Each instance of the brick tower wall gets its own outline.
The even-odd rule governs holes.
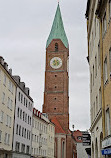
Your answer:
[[[61,40],[53,40],[49,46],[46,51],[46,62],[45,81],[45,86],[44,97],[43,112],[48,114],[50,119],[51,119],[55,116],[56,116],[62,127],[66,132],[69,128],[69,97],[68,92],[69,80],[67,68],[69,52],[68,50],[63,44]],[[62,59],[62,66],[58,69],[53,69],[50,65],[50,60],[54,57],[58,57]],[[55,43],[58,43],[58,52],[55,52]]]

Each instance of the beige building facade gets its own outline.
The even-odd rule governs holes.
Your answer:
[[[11,74],[11,70],[12,69],[8,70],[8,66],[7,63],[5,63],[3,58],[1,56],[0,58],[0,158],[5,158],[3,157],[11,158],[12,147],[13,137],[13,131],[14,117],[15,103],[16,85],[16,84],[13,79]]]
[[[111,96],[110,98],[111,90],[111,0],[105,0],[103,1],[101,0],[100,3],[98,3],[96,14],[100,22],[100,38],[101,55],[102,75],[101,73],[102,81],[102,85],[103,89],[102,91],[103,95],[102,99],[103,99],[102,104],[103,114],[102,112],[103,134],[102,149],[102,153],[104,156],[105,157],[111,157],[111,121],[110,122],[111,116]]]

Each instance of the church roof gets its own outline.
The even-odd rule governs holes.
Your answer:
[[[55,133],[61,133],[65,134],[65,132],[59,122],[55,116],[51,121],[51,122],[55,124]]]
[[[50,34],[47,41],[46,48],[47,48],[53,39],[60,39],[62,41],[66,48],[70,47],[69,46],[67,37],[65,32],[63,23],[60,9],[59,2],[58,4],[55,16],[51,30]]]

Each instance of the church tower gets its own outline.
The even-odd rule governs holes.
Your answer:
[[[67,133],[69,128],[69,76],[68,72],[69,62],[69,46],[67,37],[65,32],[61,14],[60,8],[59,4],[58,4],[55,16],[51,30],[50,34],[47,41],[46,48],[46,60],[45,79],[45,85],[44,96],[43,113],[47,113],[49,117],[49,119],[53,119],[55,116],[58,121],[65,132]]]

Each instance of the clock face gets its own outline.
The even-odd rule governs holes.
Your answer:
[[[55,57],[51,59],[50,62],[50,66],[55,69],[57,69],[61,67],[62,66],[62,62],[61,58],[57,57]]]

